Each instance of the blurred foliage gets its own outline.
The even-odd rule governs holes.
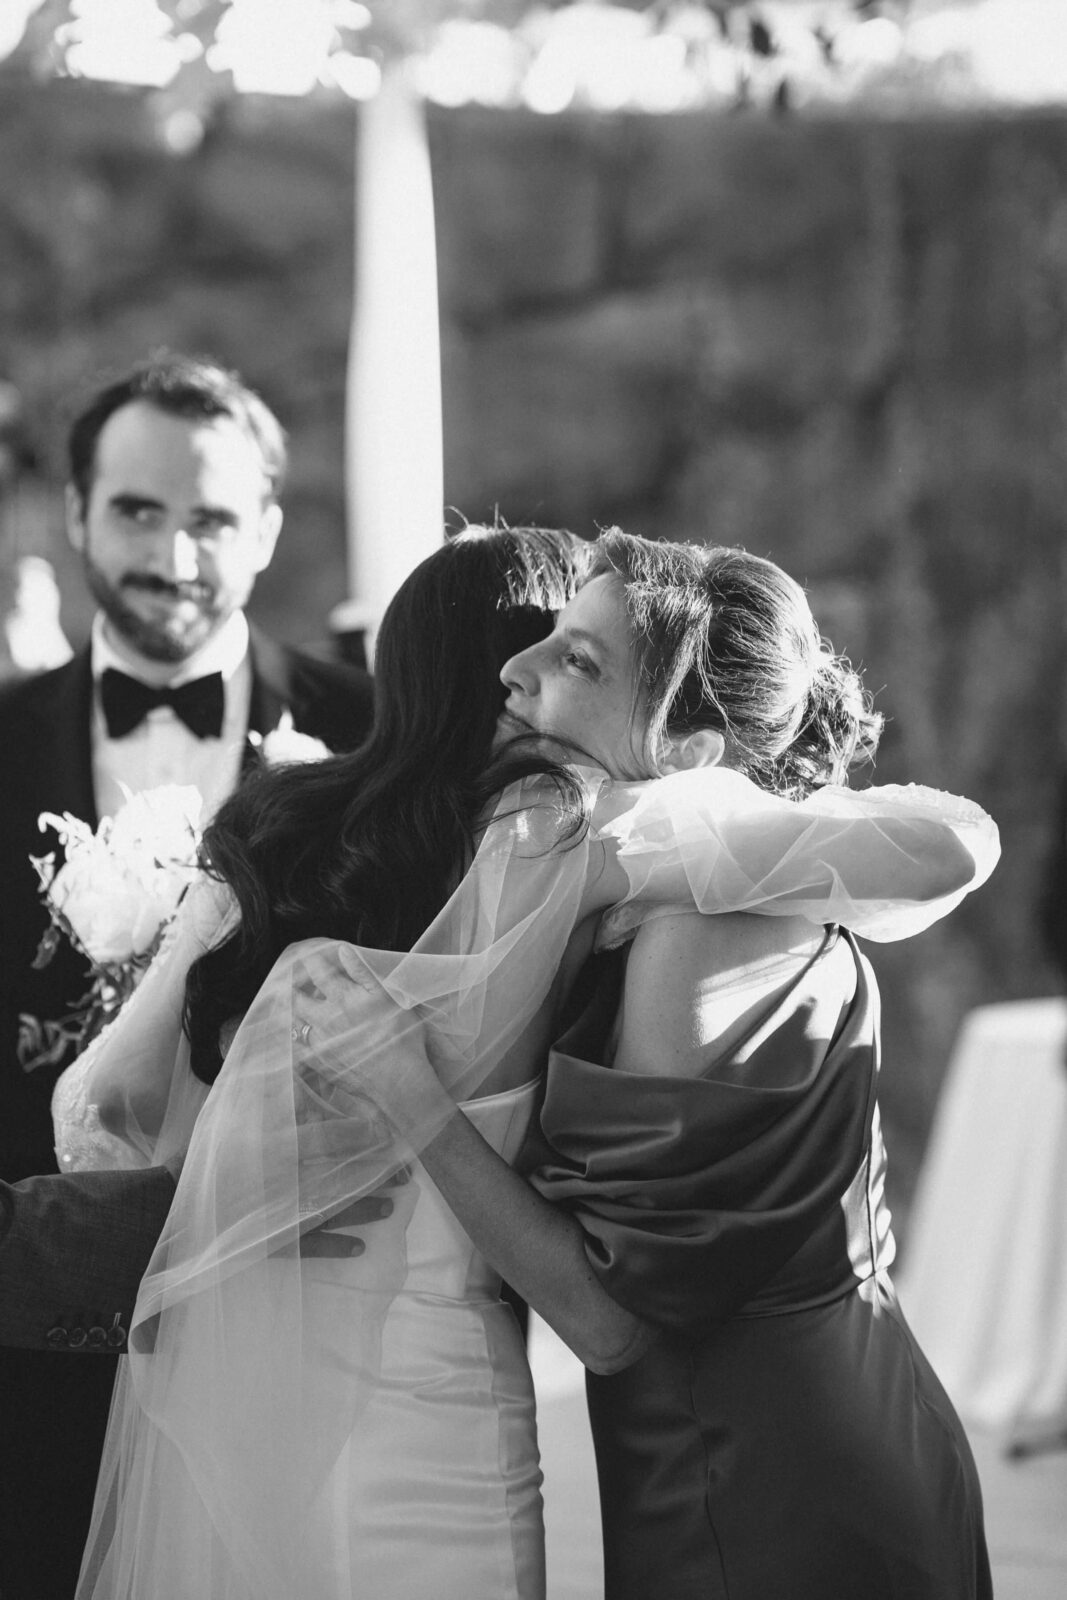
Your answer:
[[[311,15],[316,6],[325,12],[335,36],[332,48],[347,47],[355,34],[381,48],[406,53],[423,48],[435,29],[449,20],[486,21],[507,28],[519,27],[534,13],[563,10],[572,0],[375,0],[367,7],[349,0],[290,0],[291,10]],[[697,0],[691,9],[705,12],[732,46],[766,57],[778,51],[777,24],[784,18],[814,34],[823,48],[832,50],[833,35],[844,21],[884,16],[897,21],[914,10],[930,10],[930,0]],[[71,25],[78,26],[93,18],[94,0],[6,0],[16,10],[26,10],[25,48],[34,59],[61,71]],[[146,19],[164,18],[174,34],[194,36],[206,50],[218,36],[220,24],[236,0],[95,0],[99,10],[141,11]],[[658,19],[674,8],[665,0],[603,0],[622,9],[653,14]],[[287,0],[252,0],[266,13],[272,5],[280,12]]]
[[[595,110],[762,106],[777,110],[851,103],[892,111],[924,104],[966,105],[998,98],[1044,102],[1067,99],[1067,10],[1056,0],[587,0],[180,0],[3,0],[9,9],[0,23],[0,57],[33,74],[98,78],[151,86],[166,92],[170,106],[203,110],[238,89],[294,94],[325,91],[360,99],[374,95],[383,66],[401,59],[419,62],[423,92],[447,104],[527,105],[544,112],[585,105]]]

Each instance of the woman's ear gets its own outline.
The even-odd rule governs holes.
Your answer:
[[[664,747],[659,763],[660,770],[663,774],[717,765],[722,761],[725,750],[725,739],[720,731],[703,728],[682,734],[669,734],[665,736]]]

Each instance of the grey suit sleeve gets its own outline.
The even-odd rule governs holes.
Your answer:
[[[124,1350],[137,1290],[168,1212],[175,1188],[171,1174],[161,1167],[134,1172],[89,1172],[35,1177],[13,1185],[0,1184],[0,1344],[59,1351],[116,1353]]]

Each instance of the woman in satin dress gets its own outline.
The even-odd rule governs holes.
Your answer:
[[[652,764],[633,743],[630,622],[618,612],[613,640],[626,667],[590,727],[551,724],[596,770],[558,767],[532,720],[502,723],[503,761],[488,762],[496,705],[471,675],[519,624],[543,634],[543,617],[485,617],[484,594],[412,581],[379,642],[379,680],[387,711],[366,750],[310,773],[273,774],[235,796],[208,838],[213,868],[230,888],[193,909],[160,971],[150,975],[88,1074],[90,1111],[152,1161],[189,1144],[178,1197],[139,1298],[125,1384],[113,1414],[80,1596],[205,1595],[217,1600],[317,1600],[338,1595],[539,1600],[545,1579],[530,1375],[512,1315],[497,1299],[501,1268],[432,1164],[461,1127],[508,1187],[514,1275],[591,1367],[626,1369],[648,1345],[648,1327],[597,1280],[568,1207],[546,1205],[511,1169],[540,1092],[540,1070],[560,1001],[608,906],[615,935],[653,906],[790,910],[810,927],[829,904],[876,936],[895,937],[940,915],[980,874],[972,853],[990,826],[972,807],[908,793],[830,791],[801,804],[759,790],[737,770],[716,769],[705,730],[668,731]],[[307,1227],[341,1220],[352,1197],[387,1192],[392,1215],[364,1234],[364,1255],[301,1261],[294,1244]],[[404,1100],[401,1146],[362,1092],[363,1076]],[[438,1101],[406,1094],[427,1042]],[[460,573],[471,545],[431,558],[436,576]],[[203,948],[187,996],[188,1042],[179,1038],[185,973]],[[508,777],[488,824],[475,825]]]
[[[585,1271],[633,1316],[614,1350],[600,1342],[587,1387],[600,1484],[607,1600],[987,1600],[992,1593],[977,1469],[957,1415],[900,1313],[888,1271],[895,1251],[884,1194],[885,1156],[878,1119],[879,1019],[876,980],[843,917],[698,916],[692,908],[640,902],[605,917],[597,955],[572,998],[571,1021],[551,1053],[537,1137],[525,1153],[532,1188],[490,1155],[415,1057],[402,1080],[367,1072],[363,1083],[400,1127],[438,1105],[443,1130],[421,1158],[471,1237],[550,1322],[583,1314],[561,1303],[562,1262],[574,1250],[559,1218],[580,1223]],[[712,761],[746,773],[769,794],[803,796],[842,778],[879,731],[855,675],[820,643],[801,592],[777,569],[742,552],[670,548],[612,533],[602,539],[594,577],[560,615],[555,632],[505,665],[506,727],[580,745],[617,776],[631,773],[666,734],[691,762]]]

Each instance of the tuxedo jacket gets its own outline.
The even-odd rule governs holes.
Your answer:
[[[1063,781],[1057,795],[1052,848],[1046,861],[1041,902],[1039,907],[1041,928],[1048,953],[1056,964],[1063,978],[1067,981],[1067,780]]]
[[[56,1078],[68,1061],[26,1073],[16,1057],[19,1013],[53,1020],[67,1013],[88,987],[87,965],[64,943],[48,966],[35,972],[32,962],[48,920],[29,858],[52,848],[37,826],[41,811],[69,812],[96,826],[91,747],[92,687],[88,646],[59,668],[0,688],[0,1179],[11,1181],[56,1170],[50,1104]],[[333,751],[349,751],[364,739],[372,721],[373,693],[369,675],[353,666],[320,660],[282,645],[252,630],[250,647],[253,673],[248,730],[264,734],[276,727],[283,712],[290,712],[296,730],[321,740]]]
[[[93,1354],[120,1354],[125,1350],[137,1289],[163,1226],[174,1192],[174,1179],[165,1168],[152,1168],[141,1171],[88,1172],[30,1178],[16,1185],[0,1183],[0,1345],[48,1351]]]

